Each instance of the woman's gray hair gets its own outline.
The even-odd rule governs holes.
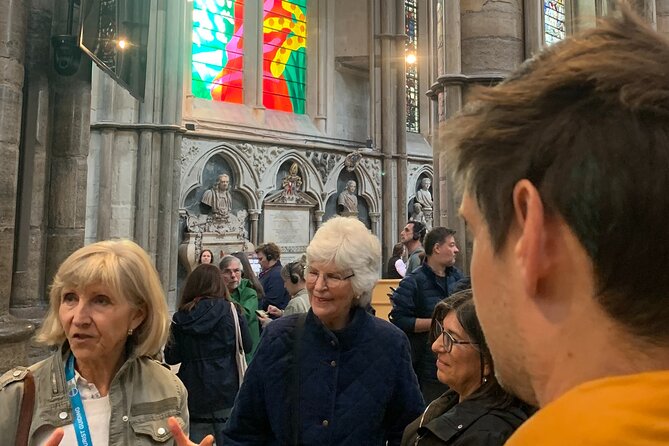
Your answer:
[[[361,221],[353,217],[334,217],[323,224],[318,230],[306,250],[307,258],[307,266],[313,263],[333,263],[337,269],[344,271],[350,270],[355,274],[350,280],[354,292],[359,298],[354,300],[354,305],[365,307],[371,303],[371,292],[379,278],[379,273],[381,258],[381,245],[377,237],[370,232]]]

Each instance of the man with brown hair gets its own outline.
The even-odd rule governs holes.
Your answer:
[[[598,27],[550,47],[500,86],[478,92],[465,112],[448,126],[445,138],[456,177],[464,192],[461,210],[474,239],[471,272],[477,312],[489,342],[501,384],[527,401],[539,405],[542,409],[519,429],[506,445],[669,445],[669,224],[669,43],[643,23],[625,6],[621,18],[604,20]]]

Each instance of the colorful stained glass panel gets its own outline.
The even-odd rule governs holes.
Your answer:
[[[263,103],[266,108],[297,113],[305,113],[306,103],[306,58],[307,36],[307,0],[265,0],[263,8]]]
[[[407,37],[405,45],[406,69],[406,130],[410,132],[418,133],[420,129],[419,126],[419,89],[418,66],[417,56],[418,46],[417,0],[405,0],[405,30]]]
[[[243,0],[193,0],[192,68],[192,92],[195,97],[206,99],[238,103],[242,103],[243,97]]]
[[[547,46],[565,38],[566,33],[565,28],[565,11],[564,0],[544,0],[544,31],[545,35],[544,39]]]

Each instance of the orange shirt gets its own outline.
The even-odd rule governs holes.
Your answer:
[[[650,446],[669,445],[669,371],[659,371],[600,379],[582,384],[572,389],[540,410],[520,427],[505,444],[505,446],[612,446],[632,445],[637,446]]]

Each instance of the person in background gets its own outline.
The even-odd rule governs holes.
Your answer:
[[[266,312],[270,304],[280,309],[284,309],[290,300],[290,295],[283,285],[283,280],[281,277],[281,272],[282,266],[280,260],[281,249],[274,243],[267,243],[257,247],[255,251],[262,269],[259,278],[265,293],[264,299],[260,302],[260,308]]]
[[[386,279],[401,279],[405,276],[406,272],[406,266],[402,258],[406,250],[405,245],[401,242],[394,245],[394,246],[391,258],[388,261],[386,269]]]
[[[309,297],[306,288],[306,283],[304,277],[304,273],[306,265],[306,257],[303,256],[300,260],[292,262],[284,266],[281,271],[281,276],[284,281],[284,285],[291,295],[291,300],[283,311],[271,304],[268,308],[267,314],[276,317],[287,316],[292,314],[307,313],[310,307]],[[259,317],[262,326],[265,327],[272,319],[268,317],[267,318]]]
[[[549,47],[496,87],[479,91],[464,114],[445,129],[457,187],[464,192],[460,210],[473,238],[471,273],[476,310],[495,361],[495,372],[503,386],[526,401],[541,408],[508,439],[507,446],[618,445],[669,445],[669,224],[669,46],[667,39],[642,21],[626,3],[620,2],[615,16],[598,21],[597,26]]]
[[[209,264],[213,263],[214,257],[213,253],[212,251],[208,249],[204,249],[200,254],[198,261],[198,264]]]
[[[253,344],[251,351],[246,355],[248,363],[252,360],[259,342],[260,336],[258,317],[256,313],[258,309],[258,303],[257,292],[252,288],[250,280],[242,277],[242,262],[236,257],[231,255],[227,255],[222,258],[219,266],[223,280],[228,290],[231,300],[241,306],[243,310],[243,314],[246,320]]]
[[[459,251],[454,238],[455,231],[444,227],[435,227],[425,236],[425,262],[411,274],[407,275],[401,282],[391,297],[392,309],[388,319],[407,334],[411,343],[413,364],[426,402],[432,401],[447,389],[437,379],[435,362],[428,343],[428,335],[433,311],[438,302],[451,294],[456,283],[462,278],[462,274],[455,266],[456,256]]]
[[[432,317],[430,335],[431,349],[437,359],[437,376],[439,381],[451,389],[429,404],[423,414],[406,427],[402,440],[402,446],[463,446],[467,445],[486,446],[502,446],[508,438],[528,417],[531,411],[525,404],[502,389],[495,377],[493,361],[474,309],[471,290],[467,290],[454,294],[437,304]]]
[[[217,444],[223,444],[221,434],[223,425],[227,420],[239,387],[239,379],[236,359],[237,333],[232,311],[237,311],[244,351],[251,352],[252,340],[240,306],[229,301],[229,294],[218,266],[205,264],[197,267],[187,278],[179,304],[178,311],[174,314],[171,327],[171,337],[164,350],[165,360],[168,364],[180,364],[177,375],[185,385],[188,392],[188,405],[190,416],[190,440],[200,442],[209,434],[213,434]]]
[[[411,364],[409,346],[406,336],[389,322],[372,316],[365,311],[372,289],[377,281],[381,258],[380,242],[358,219],[334,216],[319,228],[307,249],[306,285],[311,305],[309,312],[282,317],[267,325],[254,360],[250,365],[224,432],[225,446],[248,445],[321,444],[344,445],[398,446],[405,426],[421,413],[424,405]]]
[[[28,445],[75,445],[84,438],[96,445],[119,446],[133,444],[158,445],[175,445],[168,426],[168,417],[175,417],[172,423],[188,431],[189,419],[186,388],[171,371],[152,358],[158,355],[168,336],[169,314],[164,293],[156,270],[146,252],[134,242],[127,240],[114,240],[90,244],[72,253],[60,266],[54,277],[49,293],[49,309],[38,335],[37,341],[57,348],[52,356],[27,368],[21,367],[8,371],[0,380],[0,430],[3,444],[14,444],[18,426],[23,421],[30,419]],[[22,417],[20,409],[24,394],[34,381],[34,403],[29,418]]]
[[[230,254],[240,260],[242,267],[242,278],[248,279],[249,285],[252,289],[256,291],[257,297],[259,301],[262,301],[265,295],[263,287],[260,282],[255,272],[252,267],[247,254],[243,252],[235,252]]]
[[[408,259],[406,269],[406,275],[411,273],[422,264],[420,254],[424,254],[423,241],[427,231],[425,224],[420,222],[409,221],[401,232],[400,235],[400,242],[405,245],[408,255]]]

